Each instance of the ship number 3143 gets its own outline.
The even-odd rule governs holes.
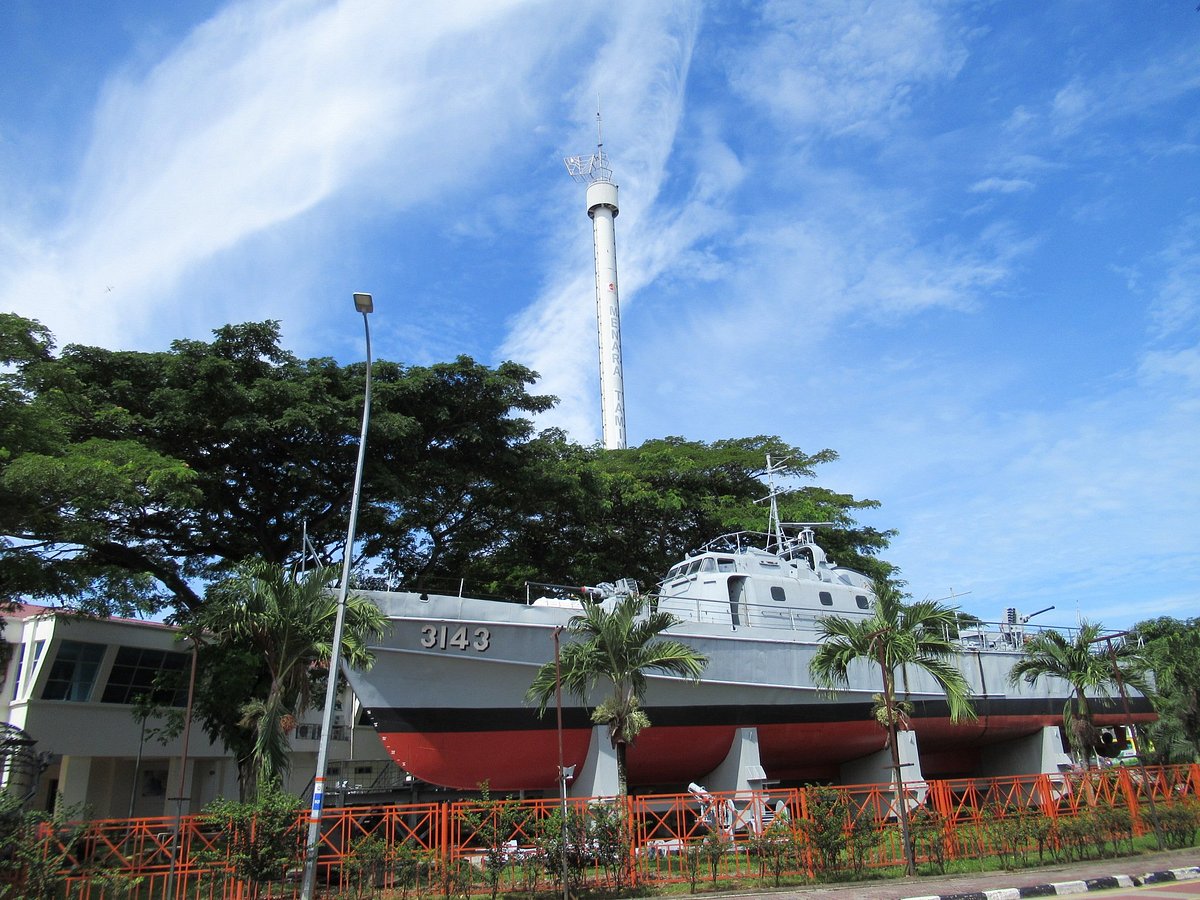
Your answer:
[[[455,628],[445,625],[438,626],[427,625],[422,628],[420,645],[427,649],[454,649],[465,650],[472,649],[479,652],[483,652],[489,649],[491,636],[488,628],[482,626],[470,631],[465,625]]]

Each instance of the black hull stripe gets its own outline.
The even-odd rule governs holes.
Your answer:
[[[739,727],[796,724],[860,723],[871,719],[872,703],[829,703],[819,704],[655,707],[645,709],[653,725],[671,727],[726,726]],[[553,729],[557,721],[552,707],[541,717],[533,708],[422,708],[374,707],[367,711],[376,729],[385,732],[474,732]],[[986,726],[988,716],[1061,718],[1064,700],[1060,699],[989,699],[975,704],[980,726]],[[944,700],[915,702],[912,719],[944,720],[949,717],[949,706]],[[1124,721],[1124,713],[1119,703],[1089,700],[1094,716],[1107,720]],[[564,728],[592,728],[589,711],[572,706],[563,709]],[[1143,716],[1153,711],[1150,701],[1143,697],[1130,698],[1131,713]]]

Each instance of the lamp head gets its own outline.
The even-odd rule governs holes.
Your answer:
[[[353,297],[356,309],[359,313],[367,314],[373,312],[373,299],[371,293],[354,293]]]

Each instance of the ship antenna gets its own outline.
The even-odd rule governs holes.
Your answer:
[[[768,540],[773,538],[778,549],[782,551],[786,542],[778,509],[778,497],[780,492],[776,489],[774,476],[785,469],[785,465],[792,457],[787,457],[777,463],[773,463],[770,453],[766,457],[767,463],[765,473],[767,478],[769,507]]]

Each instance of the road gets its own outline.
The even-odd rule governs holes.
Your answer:
[[[1146,885],[1133,888],[1118,888],[1092,892],[1088,892],[1087,897],[1092,898],[1105,898],[1109,900],[1150,900],[1150,898],[1173,898],[1177,899],[1183,897],[1200,898],[1200,879],[1189,881]]]
[[[997,900],[1018,900],[1018,889],[1049,885],[1064,885],[1060,891],[1039,892],[1040,896],[1079,894],[1091,898],[1145,900],[1164,898],[1200,898],[1200,879],[1152,884],[1139,887],[1086,890],[1085,881],[1116,876],[1142,877],[1149,873],[1182,870],[1200,865],[1200,847],[1183,850],[1150,853],[1134,856],[1054,865],[1041,868],[951,876],[930,876],[848,884],[827,884],[768,893],[739,895],[739,900],[912,900],[935,897],[960,897],[983,900],[990,894]]]

